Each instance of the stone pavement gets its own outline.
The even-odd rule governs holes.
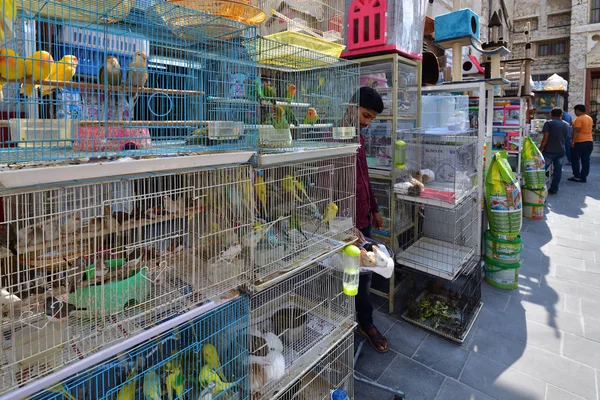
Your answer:
[[[600,158],[593,158],[591,174],[586,184],[567,182],[571,167],[563,167],[563,178],[558,195],[549,197],[545,219],[541,221],[524,220],[521,236],[524,243],[518,289],[510,291],[496,289],[482,281],[482,300],[484,305],[470,334],[462,345],[452,343],[402,321],[403,304],[397,298],[396,313],[387,315],[387,308],[379,298],[375,300],[379,306],[375,318],[376,324],[389,340],[390,352],[379,355],[367,345],[355,368],[369,378],[404,391],[408,400],[572,400],[577,399],[600,400]],[[391,395],[356,381],[354,397],[358,400],[392,400]]]

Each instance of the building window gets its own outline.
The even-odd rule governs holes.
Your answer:
[[[551,56],[562,55],[567,53],[567,40],[559,40],[561,41],[543,42],[539,42],[537,45],[537,55],[540,57]]]
[[[600,21],[600,0],[592,0],[591,2],[590,23],[599,23]]]

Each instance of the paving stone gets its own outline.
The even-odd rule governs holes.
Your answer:
[[[424,366],[409,358],[399,355],[392,363],[385,373],[381,377],[378,382],[382,384],[402,391],[406,394],[406,398],[412,400],[434,400],[445,378],[444,376]]]
[[[600,343],[576,335],[566,334],[564,340],[563,355],[568,358],[577,361],[595,368],[600,369]]]
[[[583,336],[583,317],[559,310],[560,303],[548,305],[544,305],[532,303],[514,298],[511,298],[506,313],[511,315],[507,321],[513,321],[514,318],[521,318],[522,309],[526,310],[524,319],[531,321],[547,325],[555,330],[558,337],[560,330],[571,333]]]
[[[596,318],[600,319],[600,298],[596,299],[582,298],[581,301],[582,309],[582,313],[584,317],[589,317]]]
[[[582,308],[581,299],[578,297],[574,295],[563,295],[565,296],[564,301],[564,308],[563,310],[567,312],[579,315],[582,315]]]
[[[482,294],[483,307],[488,309],[492,309],[500,311],[503,311],[508,303],[510,297],[507,295],[500,294],[496,292],[488,291]],[[482,286],[490,286],[486,282],[482,282]]]
[[[435,400],[494,400],[494,399],[476,390],[457,381],[450,379],[446,379],[443,384]]]
[[[584,317],[584,327],[585,337],[590,340],[597,341],[595,342],[600,342],[600,319],[597,319],[589,317]]]
[[[386,333],[386,337],[388,341],[390,348],[411,358],[415,352],[427,335],[427,332],[404,321],[397,321]]]
[[[468,359],[461,377],[460,381],[465,384],[496,399],[525,400],[537,400],[544,399],[546,387],[545,382],[525,374],[513,368],[507,368],[506,366],[474,353],[472,353]]]
[[[429,335],[424,341],[417,351],[413,358],[415,360],[447,376],[457,379],[468,357],[468,351],[457,345],[457,344],[433,335]]]
[[[355,380],[354,385],[354,398],[357,400],[368,400],[372,399],[383,400],[393,400],[394,396],[388,392],[374,387],[365,383],[361,382]]]
[[[585,271],[589,272],[594,273],[600,274],[600,263],[589,262],[585,262]],[[600,253],[597,253],[597,257],[599,257],[600,259]]]
[[[554,265],[559,266],[564,266],[576,269],[585,270],[585,262],[583,259],[572,257],[567,255],[553,254],[545,254],[548,258],[548,265],[550,266]]]
[[[373,380],[377,380],[389,366],[396,357],[397,353],[393,351],[389,351],[385,353],[379,353],[367,342],[365,342],[360,355],[355,366],[356,370],[365,376]]]
[[[542,290],[546,286],[554,290],[559,293],[570,294],[576,294],[583,299],[590,299],[595,300],[600,299],[600,288],[595,287],[581,284],[576,282],[568,281],[562,279],[550,277],[546,277],[541,286]]]
[[[571,393],[552,385],[548,385],[546,395],[546,400],[585,400],[584,398]]]
[[[385,313],[377,311],[373,312],[373,322],[380,332],[384,333],[388,331],[396,321],[396,320]]]
[[[578,282],[583,284],[600,288],[600,274],[595,273],[591,272],[579,271],[569,268],[558,268],[555,274],[556,278],[564,279],[569,281]]]
[[[598,243],[585,242],[581,240],[576,240],[564,238],[557,238],[551,242],[557,244],[558,246],[562,246],[566,248],[583,250],[594,251],[598,250]],[[570,223],[568,218],[565,223]]]

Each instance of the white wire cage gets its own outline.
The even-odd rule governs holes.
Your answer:
[[[297,381],[299,374],[306,372],[343,337],[354,329],[354,298],[346,296],[342,291],[343,274],[336,265],[327,267],[321,264],[315,264],[309,268],[281,283],[251,297],[250,348],[251,379],[253,398],[260,399],[269,399],[274,397],[276,393],[281,392]]]
[[[481,206],[477,193],[473,193],[453,209],[427,204],[423,204],[402,200],[396,202],[397,247],[396,254],[396,262],[402,266],[414,269],[447,279],[453,279],[470,261],[474,257],[480,257],[478,231],[480,222]]]
[[[354,382],[353,378],[354,364],[354,334],[350,334],[338,344],[320,360],[317,364],[304,374],[286,390],[274,398],[278,400],[329,400],[331,397],[331,392],[335,390],[343,390],[351,400],[354,395]]]
[[[254,169],[255,212],[258,217],[254,231],[257,236],[255,240],[242,243],[253,249],[253,277],[255,288],[260,289],[301,267],[306,266],[343,246],[354,239],[352,230],[354,225],[355,205],[356,155],[349,155],[330,158]]]
[[[29,382],[60,367],[190,309],[200,303],[248,283],[251,271],[240,242],[251,230],[253,218],[251,207],[252,191],[251,167],[244,165],[206,170],[184,171],[177,173],[126,178],[5,194],[2,198],[3,209],[1,263],[2,312],[0,319],[2,330],[2,388],[6,390]]]
[[[394,188],[397,199],[417,201],[442,207],[453,208],[467,197],[476,192],[480,173],[477,168],[478,150],[478,141],[475,131],[469,130],[466,134],[448,135],[433,135],[419,129],[404,131],[404,141],[406,145],[406,155],[405,168],[399,173]]]

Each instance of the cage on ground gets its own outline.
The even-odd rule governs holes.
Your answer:
[[[253,131],[245,129],[244,123],[256,117],[255,107],[246,99],[245,80],[256,73],[255,65],[238,38],[255,35],[255,27],[165,2],[158,3],[109,0],[97,3],[86,1],[47,1],[27,0],[15,3],[20,10],[0,56],[0,76],[8,82],[3,85],[2,144],[0,159],[1,163],[53,161],[106,157],[160,155],[249,148],[254,145]]]
[[[318,360],[354,328],[354,298],[344,295],[342,291],[343,273],[333,260],[328,266],[316,264],[277,285],[267,289],[253,296],[251,301],[250,356],[253,398],[262,399],[269,399],[294,384],[300,375],[316,364]],[[264,361],[272,359],[277,361],[266,365]]]
[[[481,308],[481,288],[482,270],[479,257],[473,257],[461,273],[454,280],[448,280],[419,273],[416,279],[416,287],[410,295],[403,318],[408,321],[451,340],[462,343],[468,334]]]
[[[456,134],[429,134],[426,130],[416,129],[403,132],[406,145],[406,160],[405,168],[399,171],[394,188],[397,198],[409,201],[420,201],[444,207],[454,207],[472,194],[477,192],[478,178],[480,173],[477,169],[478,149],[478,139],[475,131],[469,129]]]
[[[111,357],[97,364],[87,366],[75,374],[42,390],[30,398],[35,400],[84,399],[191,398],[232,398],[249,399],[249,389],[247,331],[249,320],[249,300],[242,297],[170,329]]]
[[[477,200],[478,196],[474,193],[464,199],[454,208],[448,208],[425,202],[415,202],[398,199],[396,203],[397,245],[396,256],[396,262],[402,266],[424,272],[447,279],[453,279],[470,261],[472,257],[480,255],[478,234],[480,221],[481,205]]]
[[[17,387],[181,313],[248,283],[251,271],[248,267],[251,254],[240,246],[241,239],[251,232],[253,217],[251,208],[252,188],[251,168],[247,165],[108,179],[103,181],[67,183],[54,187],[5,193],[2,198],[3,218],[0,228],[2,242],[0,288],[6,297],[0,318],[3,335],[2,389]]]
[[[256,126],[259,152],[267,153],[325,148],[358,142],[358,100],[355,96],[359,88],[359,64],[336,57],[295,46],[280,43],[262,38],[255,38],[244,42],[252,59],[257,63],[258,72],[254,79],[254,84],[260,105],[259,120]]]
[[[256,195],[254,206],[257,218],[253,231],[255,236],[243,241],[242,246],[253,249],[253,277],[255,289],[260,290],[290,274],[297,269],[308,265],[341,248],[354,238],[352,231],[354,225],[355,203],[356,155],[348,155],[330,158],[258,168],[254,168],[254,191]]]
[[[322,357],[315,366],[305,373],[301,375],[297,381],[291,384],[287,389],[280,392],[275,398],[278,400],[302,400],[329,399],[333,390],[342,390],[347,394],[349,398],[353,398],[354,392],[354,383],[353,379],[354,363],[354,338],[353,333],[349,335]]]

